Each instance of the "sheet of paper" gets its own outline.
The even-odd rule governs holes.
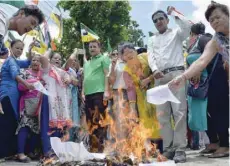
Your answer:
[[[41,83],[42,82],[38,81],[33,84],[35,89],[36,90],[41,92],[46,95],[51,96],[52,96],[45,88]]]
[[[169,161],[161,162],[155,162],[146,164],[142,164],[142,163],[138,165],[141,166],[176,166],[175,162],[172,160],[167,160]]]
[[[87,151],[82,142],[81,143],[69,142],[61,142],[60,138],[56,137],[51,137],[50,139],[52,148],[59,159],[62,163],[66,162],[75,161],[83,161],[95,159],[103,159],[105,158],[105,154],[95,153],[91,153]]]
[[[164,84],[166,85],[161,85],[148,90],[147,91],[147,102],[158,105],[163,104],[168,101],[170,101],[176,103],[180,103],[180,102],[174,95],[171,91],[168,86],[168,84]]]

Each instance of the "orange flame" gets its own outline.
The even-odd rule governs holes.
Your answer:
[[[113,109],[113,114],[115,114],[115,118],[114,120],[110,114],[107,108],[105,118],[101,118],[100,122],[99,122],[101,126],[109,126],[110,129],[109,132],[110,135],[113,139],[106,142],[105,146],[104,153],[109,154],[113,153],[118,154],[121,158],[126,157],[132,155],[134,156],[136,161],[139,162],[143,161],[143,157],[145,156],[149,157],[156,156],[158,161],[164,161],[168,159],[161,155],[159,151],[156,147],[156,144],[147,143],[148,138],[151,138],[152,133],[151,129],[146,129],[142,122],[136,122],[137,117],[135,113],[129,108],[128,102],[124,99],[123,94],[121,89],[119,89],[116,95],[118,95],[118,103],[115,103]]]

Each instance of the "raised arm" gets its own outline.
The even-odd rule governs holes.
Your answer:
[[[70,68],[73,63],[77,58],[78,49],[75,48],[73,53],[71,55],[66,62],[64,66],[64,69],[67,70]]]
[[[112,61],[109,68],[109,72],[108,77],[110,86],[111,85],[113,85],[116,79],[116,73],[115,68],[117,60],[118,59],[112,59]]]
[[[192,22],[184,17],[183,14],[179,13],[174,7],[170,6],[171,7],[168,7],[167,11],[169,15],[173,16],[175,18],[175,22],[178,26],[178,34],[181,38],[182,41],[186,39],[188,37],[189,37],[190,32],[192,24]]]
[[[49,58],[48,58],[50,55],[52,51],[51,49],[50,49],[46,51],[44,55],[41,55],[40,60],[41,65],[43,69],[48,69],[49,65]]]
[[[35,40],[33,40],[33,41],[29,46],[28,55],[27,59],[31,61],[33,56],[32,53],[32,49],[35,45]]]

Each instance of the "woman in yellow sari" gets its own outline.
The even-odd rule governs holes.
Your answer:
[[[148,88],[152,88],[154,85],[153,77],[151,73],[151,71],[148,65],[147,54],[148,53],[145,53],[137,55],[137,53],[132,45],[124,45],[122,51],[123,58],[126,62],[126,66],[125,66],[123,75],[127,88],[128,97],[130,104],[131,109],[136,110],[137,113],[139,118],[139,122],[144,125],[145,128],[150,130],[151,134],[150,139],[156,139],[160,138],[159,127],[160,129],[157,119],[156,114],[156,110],[155,106],[147,102],[146,96],[146,92]]]

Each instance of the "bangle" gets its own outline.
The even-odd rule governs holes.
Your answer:
[[[182,74],[182,77],[185,81],[188,80],[188,76],[187,78],[186,74]]]

